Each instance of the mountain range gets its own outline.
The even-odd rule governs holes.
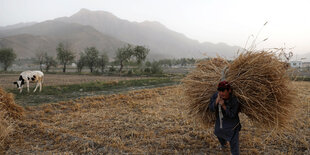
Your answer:
[[[70,49],[76,53],[80,53],[87,47],[94,46],[101,51],[107,52],[110,57],[114,57],[116,50],[126,44],[141,45],[150,48],[150,53],[148,59],[178,58],[185,57],[190,58],[192,57],[197,58],[220,55],[229,58],[234,56],[240,47],[234,46],[230,46],[224,43],[220,43],[216,44],[208,42],[201,43],[195,40],[189,38],[182,34],[169,29],[160,23],[151,21],[137,22],[131,22],[127,20],[121,19],[108,12],[102,11],[92,11],[85,9],[81,9],[80,11],[69,17],[62,17],[38,23],[25,23],[4,27],[0,27],[0,48],[7,47],[13,48],[19,58],[27,58],[34,57],[37,51],[45,51],[54,57],[56,54],[56,48],[58,43],[63,42],[69,45]]]

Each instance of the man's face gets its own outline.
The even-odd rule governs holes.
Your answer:
[[[229,99],[230,95],[231,89],[227,90],[226,88],[224,91],[219,91],[219,94],[221,98],[225,100]]]

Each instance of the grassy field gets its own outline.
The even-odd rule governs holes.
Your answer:
[[[222,152],[217,148],[218,142],[216,138],[213,134],[213,129],[208,129],[204,128],[197,122],[188,117],[182,89],[178,85],[164,87],[130,91],[125,93],[85,97],[49,104],[45,104],[38,106],[26,106],[23,119],[14,123],[15,130],[7,140],[8,146],[5,150],[7,154],[40,154],[44,153],[77,154],[94,154],[105,153],[118,154],[122,153],[137,154],[227,154],[230,152]],[[256,128],[245,116],[241,114],[241,122],[243,127],[240,133],[240,142],[241,154],[310,154],[310,134],[310,82],[295,82],[299,96],[300,110],[295,121],[291,124],[291,130],[285,132],[281,134],[270,131],[266,131]]]
[[[30,83],[30,92],[28,93],[25,85],[22,93],[19,93],[12,81],[16,81],[19,75],[17,74],[0,74],[0,87],[5,88],[9,92],[15,94],[15,101],[20,105],[25,106],[62,101],[72,99],[78,98],[86,96],[91,96],[103,94],[108,94],[119,93],[127,91],[139,89],[159,87],[171,85],[178,83],[178,82],[175,78],[163,77],[133,77],[111,76],[86,75],[66,74],[46,74],[44,80],[43,89],[42,93],[38,91],[34,93],[32,92],[35,86],[35,83]]]
[[[130,77],[110,76],[103,76],[93,75],[89,75],[61,74],[45,74],[44,79],[44,86],[66,85],[77,84],[91,82],[104,81],[106,82],[109,81],[130,80],[135,79],[144,79],[148,77]],[[13,84],[13,82],[17,81],[19,77],[19,74],[0,74],[0,87],[5,88],[16,88],[16,85]],[[36,85],[32,84],[30,85],[33,87]]]
[[[75,84],[57,85],[53,85],[45,86],[43,91],[41,92],[38,91],[34,93],[32,92],[27,93],[26,89],[21,93],[16,89],[7,89],[8,92],[15,94],[15,102],[18,104],[23,106],[36,105],[47,103],[62,101],[88,96],[92,96],[104,94],[112,94],[124,92],[132,90],[136,90],[140,89],[151,88],[173,85],[179,83],[177,80],[170,78],[143,78],[139,79],[128,79],[117,81],[119,80],[107,81],[102,81],[96,80],[96,82],[90,82]],[[120,77],[115,79],[121,79]]]

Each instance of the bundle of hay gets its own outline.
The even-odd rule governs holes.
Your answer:
[[[24,111],[22,107],[16,104],[15,103],[14,98],[12,93],[6,93],[0,86],[0,111],[5,112],[7,116],[13,119],[21,119]]]
[[[9,118],[5,116],[6,114],[5,112],[1,111],[0,112],[0,154],[4,154],[5,148],[7,147],[6,140],[9,136],[14,130],[14,128],[13,124]]]
[[[287,73],[288,68],[286,63],[282,62],[276,52],[268,51],[255,52],[247,51],[242,53],[231,63],[221,58],[215,58],[203,61],[197,64],[197,68],[193,71],[185,78],[183,80],[183,84],[187,98],[188,106],[190,114],[208,127],[214,126],[215,116],[208,108],[211,96],[217,91],[217,85],[220,81],[223,74],[228,82],[229,81],[233,89],[233,92],[238,98],[241,103],[241,112],[245,114],[258,128],[281,128],[285,126],[291,118],[296,105],[294,101],[296,95],[289,77]]]
[[[16,104],[15,103],[13,96],[14,95],[10,93],[6,93],[1,87],[0,90],[0,154],[4,154],[4,152],[8,145],[6,142],[7,137],[14,131],[14,120],[17,119],[21,119],[23,115],[23,108],[19,106]]]

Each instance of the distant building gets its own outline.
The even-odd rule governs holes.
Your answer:
[[[303,62],[301,61],[290,61],[290,66],[294,68],[299,68],[303,67]]]
[[[310,67],[310,62],[303,62],[302,65],[302,67]]]

